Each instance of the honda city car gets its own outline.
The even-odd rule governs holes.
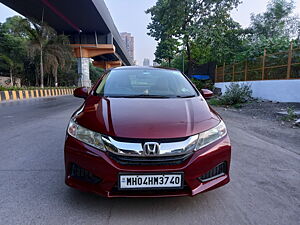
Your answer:
[[[79,88],[74,91],[74,96],[86,99],[83,104],[72,116],[67,129],[64,152],[65,158],[65,181],[67,185],[83,191],[93,192],[106,197],[155,197],[192,196],[224,185],[230,181],[229,173],[231,154],[231,147],[226,127],[222,119],[213,109],[209,107],[205,99],[212,97],[212,92],[206,89],[198,90],[188,78],[179,71],[171,69],[144,67],[120,67],[111,69],[105,72],[91,89]]]

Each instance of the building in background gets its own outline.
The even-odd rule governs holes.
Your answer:
[[[144,58],[143,65],[144,66],[150,66],[150,59],[148,58]]]
[[[124,43],[127,50],[128,50],[129,56],[131,59],[133,63],[134,61],[134,38],[135,37],[131,36],[131,33],[123,32],[121,33],[120,34],[120,35]]]

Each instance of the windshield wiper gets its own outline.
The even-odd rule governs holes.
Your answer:
[[[141,94],[139,95],[132,95],[126,96],[124,97],[131,98],[170,98],[169,96],[157,95],[153,95]]]
[[[196,97],[196,95],[190,95],[182,96],[180,95],[176,96],[172,96],[156,95],[150,95],[144,94],[141,94],[137,95],[108,95],[104,97],[117,98],[189,98]]]
[[[196,97],[196,95],[187,95],[185,96],[177,96],[175,97],[182,98],[189,98]]]
[[[118,98],[170,98],[170,96],[156,95],[138,94],[140,95],[109,95],[105,97]]]

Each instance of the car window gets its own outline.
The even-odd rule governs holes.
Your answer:
[[[167,70],[159,69],[126,69],[122,70],[113,70],[104,77],[97,88],[96,91],[97,94],[102,96],[117,97],[168,97],[172,98],[176,97],[193,97],[198,95],[194,88],[186,78],[178,71]]]

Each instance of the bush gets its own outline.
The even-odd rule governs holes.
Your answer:
[[[13,86],[15,87],[6,87],[0,86],[0,91],[13,91],[22,90],[22,88],[17,87]]]
[[[287,115],[282,118],[282,120],[286,121],[290,121],[289,122],[294,120],[297,119],[297,114],[296,116],[295,111],[293,107],[288,107],[287,110]]]
[[[224,94],[222,95],[220,99],[220,103],[223,105],[238,105],[246,102],[252,99],[252,94],[251,85],[235,83],[232,83],[228,86],[226,86],[226,90]]]
[[[212,91],[213,91],[214,87],[214,85],[212,81],[211,80],[207,80],[205,81],[192,78],[191,80],[194,85],[196,86],[199,91],[202,89],[208,89]]]
[[[215,106],[219,106],[223,104],[221,104],[221,99],[219,98],[213,97],[215,98],[208,99],[207,102],[211,105]]]

